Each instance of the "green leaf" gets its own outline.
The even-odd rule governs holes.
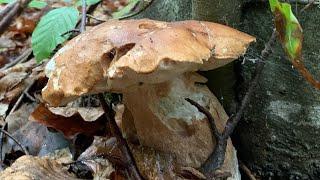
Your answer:
[[[28,7],[33,8],[41,9],[47,6],[47,3],[43,1],[36,0],[32,0],[28,5]]]
[[[101,1],[102,0],[86,0],[86,5],[89,6],[93,5]],[[76,5],[77,7],[82,6],[82,0],[78,0],[76,3]]]
[[[140,1],[141,0],[130,0],[128,4],[123,8],[121,9],[117,12],[112,13],[113,18],[118,19],[125,16],[126,15],[128,15],[133,9]]]
[[[62,34],[71,30],[75,28],[79,17],[79,13],[76,8],[70,7],[61,7],[63,8],[58,8],[51,11],[49,13],[42,17],[39,23],[33,32],[31,41],[32,45],[33,52],[37,61],[40,62],[44,59],[50,57],[51,54],[56,47],[58,45],[62,43],[68,39],[70,35],[68,34],[62,36]]]
[[[278,31],[280,40],[284,49],[286,53],[289,57],[291,61],[294,61],[301,60],[301,56],[302,46],[303,36],[302,29],[297,19],[294,15],[291,9],[291,5],[287,3],[281,3],[277,0],[269,0],[270,7],[275,17],[275,22],[276,30]]]
[[[0,4],[4,4],[14,2],[16,0],[0,0]]]
[[[45,7],[47,4],[46,2],[38,0],[32,0],[28,5],[28,7],[33,8],[41,9]],[[15,2],[15,0],[0,0],[0,4],[3,4]]]

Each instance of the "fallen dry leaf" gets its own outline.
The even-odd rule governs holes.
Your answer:
[[[35,122],[28,121],[29,115],[33,112],[36,105],[35,103],[29,104],[25,103],[21,107],[12,113],[5,119],[8,124],[8,132],[15,138],[25,147],[26,147],[31,155],[36,155],[43,156],[53,152],[58,149],[68,147],[69,143],[60,132],[52,132],[48,130],[46,126]],[[8,138],[8,141],[4,141],[3,148],[3,155],[8,152],[12,149],[16,151],[22,149],[18,146],[12,140]]]
[[[67,137],[71,139],[72,138],[76,135],[80,133],[93,136],[94,135],[102,135],[105,133],[105,129],[106,125],[105,120],[102,116],[95,121],[91,122],[84,121],[82,117],[81,117],[79,113],[76,113],[69,117],[65,117],[60,115],[53,114],[44,104],[40,104],[30,116],[30,120],[38,122],[47,126],[55,129],[61,132]]]
[[[74,175],[69,173],[63,166],[54,160],[51,159],[47,157],[40,158],[40,157],[27,156],[23,156],[18,159],[9,167],[2,172],[0,174],[0,179],[5,180],[17,180],[15,179],[24,180],[38,179],[45,180],[54,180],[69,179],[67,180],[77,179]]]
[[[11,68],[1,71],[0,84],[0,119],[2,119],[3,120],[6,115],[9,105],[14,103],[25,89],[25,88],[31,84],[32,84],[33,80],[37,78],[38,72],[34,72],[32,71],[35,66],[36,68],[36,64],[34,60],[27,61],[29,62],[19,64]]]

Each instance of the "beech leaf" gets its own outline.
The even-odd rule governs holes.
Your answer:
[[[49,13],[42,17],[39,23],[35,29],[32,35],[32,49],[38,63],[44,59],[49,57],[57,45],[61,44],[69,38],[70,34],[63,35],[64,33],[74,29],[77,23],[79,17],[79,13],[76,8],[72,7],[61,7],[63,8],[58,8],[51,11]]]

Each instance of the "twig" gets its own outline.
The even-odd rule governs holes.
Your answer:
[[[26,93],[27,92],[28,92],[35,82],[35,80],[33,80],[25,89],[20,96],[13,107],[10,111],[8,115],[6,117],[15,111],[20,105]]]
[[[240,167],[248,177],[250,180],[256,180],[255,176],[254,176],[250,170],[244,163],[240,162],[239,163]]]
[[[7,16],[4,16],[0,22],[0,35],[2,35],[4,31],[8,28],[13,19],[16,15],[21,13],[22,11],[27,5],[31,0],[19,0],[21,1],[17,1],[17,2],[6,15]]]
[[[303,12],[310,7],[311,7],[311,5],[315,4],[316,0],[310,0],[310,2],[306,5],[304,5],[306,6],[302,8],[300,12],[301,14]]]
[[[73,29],[71,30],[70,30],[66,32],[65,31],[62,35],[61,33],[61,36],[65,36],[66,34],[73,33],[80,33],[80,30],[78,29]]]
[[[4,133],[0,132],[0,161],[1,163],[3,159],[2,158],[2,154],[3,140],[3,134]],[[5,123],[2,127],[1,129],[3,130],[7,130],[6,129],[8,125],[8,124],[6,121]]]
[[[5,70],[17,64],[25,61],[29,56],[32,52],[32,50],[33,49],[29,48],[26,50],[19,56],[11,62],[7,64],[3,67],[0,70],[1,71]]]
[[[139,14],[148,8],[153,2],[153,0],[150,0],[145,3],[147,4],[143,4],[143,6],[139,11],[126,15],[117,19],[121,20],[131,18]],[[146,0],[142,1],[142,4],[144,1]]]
[[[3,129],[0,129],[1,133],[5,134],[6,135],[14,141],[23,151],[26,155],[30,155],[29,154],[26,148],[16,139],[11,135],[10,134],[10,133]]]
[[[86,0],[82,0],[82,14],[81,18],[82,16],[81,20],[80,31],[81,33],[85,31],[86,21]]]
[[[97,21],[104,22],[108,21],[106,20],[100,19],[96,17],[94,17],[94,16],[90,14],[86,14],[87,17],[93,19]]]
[[[201,171],[208,176],[211,177],[216,169],[220,168],[224,161],[227,142],[228,138],[233,132],[236,126],[240,120],[243,114],[245,109],[250,101],[251,98],[257,85],[263,69],[265,64],[264,62],[271,53],[273,47],[276,40],[277,32],[274,30],[269,40],[264,49],[261,53],[261,58],[262,60],[257,63],[253,78],[250,85],[248,90],[245,95],[241,103],[240,109],[237,112],[235,116],[230,117],[227,121],[224,129],[222,133],[219,133],[215,125],[212,125],[213,119],[212,115],[207,110],[197,103],[189,99],[186,100],[196,107],[201,112],[205,114],[208,119],[215,138],[216,138],[217,143],[212,153],[201,167]]]
[[[125,156],[128,167],[127,166],[128,171],[131,176],[131,178],[138,180],[142,180],[142,177],[139,172],[135,162],[132,154],[126,141],[123,137],[122,134],[117,125],[114,118],[114,114],[115,114],[111,107],[111,104],[108,105],[103,96],[103,94],[99,94],[99,99],[103,109],[104,110],[106,119],[107,119],[112,131],[114,136],[115,136],[119,143],[119,147],[124,156]]]
[[[16,1],[11,3],[10,3],[6,5],[0,13],[0,17],[4,17],[6,13],[7,14],[15,5],[15,4],[19,3]]]

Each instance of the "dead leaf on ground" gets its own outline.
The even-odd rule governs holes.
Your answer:
[[[20,142],[23,146],[27,148],[30,154],[33,155],[43,156],[53,152],[58,149],[68,147],[69,143],[60,132],[50,132],[47,127],[36,122],[27,121],[30,114],[34,109],[36,105],[35,103],[32,104],[24,104],[17,110],[9,115],[6,120],[8,124],[8,132]],[[3,148],[3,155],[11,151],[12,149],[16,151],[22,149],[18,146],[9,138],[8,141],[4,141]]]
[[[67,117],[71,117],[77,114],[79,114],[83,119],[84,120],[90,122],[94,121],[101,117],[104,113],[104,111],[100,105],[100,103],[98,107],[88,107],[90,106],[83,107],[79,107],[79,103],[74,101],[69,103],[68,103],[66,107],[48,107],[48,108],[53,114],[62,116]]]
[[[40,158],[40,157],[27,156],[23,156],[18,159],[9,167],[3,171],[0,175],[0,179],[6,180],[25,179],[33,179],[52,180],[71,179],[69,180],[76,179],[77,179],[74,175],[70,173],[60,164],[54,160],[51,159],[47,157]]]
[[[112,138],[105,137],[95,136],[92,145],[88,148],[79,156],[78,160],[81,160],[92,159],[95,157],[104,157],[110,161],[114,164],[120,166],[125,166],[126,161],[118,147],[118,143],[115,137],[110,137]]]
[[[105,132],[106,123],[103,117],[98,118],[96,121],[90,122],[84,121],[82,117],[81,117],[79,113],[76,113],[69,117],[65,117],[60,115],[53,114],[44,104],[40,104],[30,116],[30,120],[38,122],[47,126],[55,129],[61,132],[67,137],[71,139],[77,134],[82,133],[86,135],[103,135]]]
[[[38,73],[39,72],[35,72],[33,73],[32,69],[37,66],[34,60],[27,61],[29,62],[19,64],[13,67],[8,69],[1,72],[0,83],[0,119],[2,119],[3,120],[6,115],[6,114],[10,104],[11,106],[18,98],[25,89],[25,88],[31,84],[36,77]]]

